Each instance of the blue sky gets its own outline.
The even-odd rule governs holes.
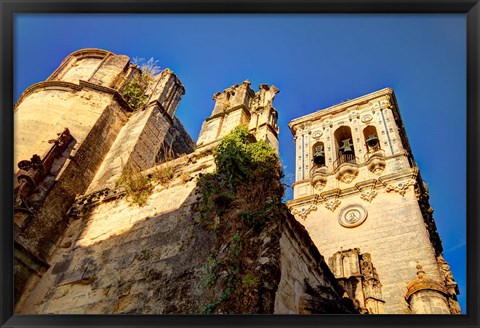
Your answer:
[[[293,183],[295,145],[287,125],[290,120],[329,106],[387,87],[394,89],[414,156],[430,191],[430,200],[444,249],[444,256],[450,264],[461,291],[459,298],[462,310],[466,312],[466,199],[466,22],[464,14],[394,15],[263,15],[23,15],[15,16],[14,39],[14,96],[15,102],[23,90],[32,84],[46,79],[68,54],[82,48],[99,48],[131,57],[155,58],[162,68],[170,68],[178,75],[187,90],[176,113],[193,139],[197,138],[202,122],[213,110],[212,94],[249,78],[255,91],[261,83],[273,84],[281,90],[273,103],[279,114],[280,138],[280,156],[285,167],[286,183]],[[285,199],[291,199],[292,193],[289,188]]]

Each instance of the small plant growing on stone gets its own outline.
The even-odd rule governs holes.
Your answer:
[[[153,179],[163,185],[169,182],[174,178],[175,172],[173,167],[169,165],[168,165],[161,168],[157,168],[154,172],[153,175]]]
[[[134,58],[133,64],[139,67],[140,71],[136,74],[134,76],[131,80],[126,83],[122,89],[121,94],[125,98],[132,109],[143,109],[146,105],[148,99],[147,90],[154,80],[155,75],[159,73],[160,68],[157,64],[158,61],[156,61],[152,58],[145,62],[144,58]]]
[[[127,199],[132,203],[141,206],[143,206],[146,202],[153,189],[153,187],[150,182],[147,176],[143,175],[137,168],[132,165],[127,165],[124,169],[120,177],[117,179],[116,184],[118,186],[120,185],[124,187],[127,195]]]
[[[242,284],[244,288],[248,290],[256,288],[258,284],[258,279],[252,273],[248,273],[242,277]]]
[[[162,163],[165,163],[161,167],[156,169],[153,174],[153,179],[161,184],[165,184],[169,182],[174,178],[175,174],[175,170],[172,164],[168,163],[175,158],[174,153],[172,147],[167,148],[164,144],[159,151],[159,155],[162,159]]]
[[[181,183],[185,183],[189,181],[190,181],[191,177],[189,176],[191,175],[186,172],[185,172],[181,174],[180,179],[183,182]]]

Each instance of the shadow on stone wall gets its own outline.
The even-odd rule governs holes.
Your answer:
[[[70,219],[69,226],[52,257],[50,267],[37,284],[32,283],[16,308],[16,313],[29,314],[202,314],[213,308],[218,313],[273,313],[277,297],[283,308],[290,313],[350,313],[355,312],[340,301],[342,291],[306,232],[287,210],[278,220],[274,220],[258,235],[242,241],[242,247],[251,247],[244,253],[249,255],[241,261],[254,263],[255,273],[238,272],[242,288],[231,294],[238,307],[226,302],[219,302],[226,293],[232,272],[214,269],[230,247],[228,243],[219,244],[216,232],[202,222],[197,210],[200,199],[193,177],[189,181],[176,180],[167,188],[158,186],[144,207],[131,206],[122,198],[106,199],[88,208],[81,217]],[[258,284],[252,287],[251,282],[256,279]],[[231,208],[232,215],[239,210]],[[308,288],[318,290],[308,293]]]

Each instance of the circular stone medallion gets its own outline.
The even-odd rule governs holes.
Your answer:
[[[322,136],[322,132],[320,131],[318,131],[314,133],[313,136],[314,139],[318,139]]]
[[[367,210],[363,206],[356,204],[352,205],[349,205],[343,208],[340,212],[338,216],[338,221],[341,225],[345,227],[350,228],[358,226],[364,222],[367,216]]]
[[[366,115],[362,117],[361,120],[363,123],[367,123],[367,124],[372,120],[372,116],[370,115]]]

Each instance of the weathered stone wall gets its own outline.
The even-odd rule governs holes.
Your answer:
[[[147,92],[149,94],[149,98],[148,102],[154,101],[158,103],[171,118],[173,118],[178,107],[180,101],[182,97],[185,93],[185,89],[183,85],[175,74],[171,70],[167,68],[155,77],[153,82],[151,86]]]
[[[23,99],[16,109],[14,117],[14,138],[15,142],[14,153],[14,161],[15,169],[19,160],[30,159],[33,154],[43,155],[51,146],[48,141],[55,138],[57,133],[62,132],[67,126],[76,141],[77,147],[81,145],[105,109],[112,102],[112,96],[100,93],[91,89],[85,89],[78,90],[68,87],[47,85],[38,88]]]
[[[21,96],[15,109],[15,151],[14,155],[15,165],[22,160],[29,160],[35,154],[42,157],[53,145],[49,142],[67,127],[74,139],[40,182],[34,193],[23,202],[24,208],[16,208],[15,221],[16,225],[15,238],[17,247],[16,271],[19,275],[15,288],[20,293],[34,262],[42,263],[46,267],[51,250],[62,233],[67,223],[64,216],[77,196],[83,194],[96,175],[100,175],[100,182],[107,186],[106,179],[115,182],[118,169],[109,162],[112,158],[118,161],[136,165],[139,170],[153,167],[161,146],[174,144],[173,156],[193,151],[193,142],[180,123],[173,116],[184,89],[177,77],[169,69],[161,73],[167,77],[168,87],[158,83],[148,92],[165,96],[161,103],[150,95],[151,105],[144,111],[135,112],[130,118],[132,110],[119,92],[125,82],[138,72],[126,56],[113,54],[99,49],[83,49],[68,55],[55,72],[45,81],[29,87]],[[113,146],[115,141],[122,143],[121,157]],[[116,138],[122,127],[128,121],[126,129],[133,129]]]
[[[185,183],[177,176],[167,188],[158,184],[144,208],[132,205],[123,197],[96,204],[87,214],[80,218],[72,218],[64,235],[51,259],[52,265],[38,284],[32,284],[17,307],[17,311],[24,313],[175,313],[177,308],[193,311],[198,308],[201,295],[191,283],[193,278],[199,275],[202,264],[206,257],[201,255],[209,248],[209,236],[193,224],[191,206],[196,200],[194,180]],[[202,167],[203,163],[197,163],[197,167]]]
[[[75,149],[67,148],[63,155],[63,159],[59,159],[62,165],[54,165],[48,177],[39,185],[32,198],[36,198],[41,205],[36,211],[28,216],[20,227],[16,225],[15,234],[15,241],[23,246],[27,253],[19,250],[25,257],[32,257],[31,261],[38,262],[46,262],[57,240],[61,235],[67,223],[64,216],[78,193],[85,191],[88,185],[93,178],[95,171],[99,166],[103,158],[102,154],[106,154],[122,125],[125,114],[117,105],[113,104],[104,109],[102,114],[84,139],[80,143],[71,142]],[[23,289],[20,278],[16,280],[16,287],[19,291]],[[23,266],[25,262],[17,262],[15,264]],[[24,270],[17,268],[17,273]],[[69,158],[74,155],[74,159]]]
[[[15,243],[14,252],[14,278],[15,276],[14,285],[14,300],[19,300],[21,296],[24,291],[25,286],[29,283],[33,285],[41,279],[43,274],[48,266],[45,262],[35,257],[27,250],[24,247],[17,243]]]
[[[426,290],[413,294],[410,303],[412,312],[416,314],[451,314],[448,303],[446,299],[442,294],[437,291],[431,290]]]
[[[194,143],[174,114],[180,100],[185,91],[177,77],[168,68],[156,77],[146,91],[146,106],[127,103],[119,92],[139,71],[126,57],[97,49],[83,49],[68,56],[48,80],[26,89],[16,108],[15,160],[28,159],[35,153],[40,155],[50,148],[51,130],[68,128],[75,139],[55,162],[50,172],[34,193],[36,209],[31,215],[16,217],[15,287],[16,313],[211,313],[352,313],[356,311],[352,302],[342,297],[343,291],[306,232],[283,205],[275,215],[279,220],[263,221],[260,232],[251,233],[252,229],[241,216],[242,206],[248,208],[246,193],[236,199],[236,207],[228,208],[225,215],[205,218],[199,208],[203,205],[195,177],[214,170],[212,147],[224,134],[240,124],[248,125],[253,111],[257,119],[251,130],[258,139],[266,139],[276,147],[278,130],[276,113],[271,104],[278,89],[260,84],[260,91],[254,94],[248,81],[225,90],[218,99],[212,117],[219,108],[217,125],[201,132],[210,143],[193,152]],[[126,183],[117,187],[120,175],[131,174],[130,179],[137,179],[139,170],[148,178],[146,203],[141,206],[131,204],[135,197]],[[221,219],[228,236],[219,236],[212,224]],[[236,246],[241,246],[241,259],[234,259]],[[246,239],[234,243],[234,236]],[[234,232],[239,224],[241,234]],[[210,266],[216,261],[216,271]],[[135,171],[125,170],[127,165]]]
[[[385,313],[409,313],[408,305],[404,298],[407,286],[416,276],[416,265],[419,260],[426,272],[433,279],[440,279],[434,251],[430,243],[429,236],[424,223],[413,188],[409,189],[404,196],[394,192],[390,193],[378,189],[378,194],[370,203],[362,199],[357,195],[343,197],[340,208],[349,204],[361,204],[368,212],[366,220],[360,225],[349,229],[338,222],[339,208],[333,212],[321,205],[307,216],[305,220],[299,219],[306,227],[322,255],[328,258],[341,249],[359,248],[362,253],[370,253],[373,264],[377,270],[382,287],[382,294],[385,301]]]
[[[130,62],[125,56],[115,56],[109,52],[97,49],[84,49],[67,56],[57,70],[44,82],[37,83],[23,92],[15,108],[14,127],[14,168],[20,160],[30,160],[34,154],[43,158],[52,146],[52,141],[67,128],[74,139],[60,157],[55,160],[51,169],[22,206],[15,209],[15,273],[15,294],[16,300],[28,279],[28,272],[38,274],[38,266],[43,267],[49,266],[46,262],[53,245],[60,236],[66,224],[62,218],[77,195],[83,193],[91,180],[125,120],[124,104],[115,95],[115,90],[102,87],[109,84]],[[86,81],[95,76],[96,85]]]
[[[250,117],[249,112],[242,108],[230,111],[224,117],[221,129],[217,138],[222,138],[229,133],[236,127],[239,125],[248,125]]]
[[[70,218],[69,225],[51,258],[51,266],[39,282],[33,280],[15,309],[17,313],[178,313],[203,313],[214,300],[211,295],[221,294],[222,290],[214,291],[209,283],[209,259],[212,254],[221,254],[222,249],[211,249],[215,242],[215,233],[200,223],[196,211],[200,198],[196,191],[196,175],[214,170],[210,150],[203,149],[146,171],[146,175],[171,165],[175,170],[175,177],[166,184],[157,184],[144,207],[132,206],[121,192],[110,198],[92,202],[83,216]],[[342,290],[313,244],[305,230],[285,209],[285,218],[275,221],[259,237],[262,245],[253,261],[258,261],[257,269],[267,288],[278,291],[270,301],[270,313],[316,313],[309,307],[316,306],[318,312],[327,312],[352,313],[354,308],[341,302]],[[275,278],[276,272],[280,272],[280,278]]]
[[[197,142],[198,147],[207,145],[215,141],[220,130],[224,119],[223,116],[216,116],[205,120],[202,124],[201,130]]]
[[[155,163],[164,161],[167,155],[171,159],[177,157],[181,154],[191,153],[195,144],[176,117],[173,120],[155,104],[142,111],[134,113],[119,133],[117,138],[106,156],[93,181],[89,187],[87,193],[104,188],[113,188],[122,172],[127,165],[133,165],[138,170],[143,170],[153,167]]]
[[[195,143],[187,132],[178,118],[174,117],[173,122],[170,126],[166,134],[158,152],[155,158],[155,163],[161,163],[178,157],[182,155],[191,153],[195,148]]]
[[[123,123],[124,114],[120,108],[113,104],[105,108],[85,138],[74,144],[74,150],[67,149],[63,156],[69,158],[64,161],[63,167],[53,166],[51,174],[37,189],[38,197],[44,196],[43,203],[39,210],[17,233],[15,239],[34,254],[44,260],[48,258],[49,252],[65,226],[64,215],[73,202],[77,194],[85,191],[95,172],[109,148]],[[45,184],[52,184],[49,190],[42,189]]]
[[[260,91],[255,93],[250,87],[250,82],[247,80],[240,85],[234,85],[224,90],[222,93],[218,92],[212,96],[215,103],[211,116],[204,121],[197,142],[197,147],[205,146],[217,141],[226,135],[238,125],[246,125],[257,140],[263,140],[278,150],[278,135],[279,131],[277,123],[278,116],[276,111],[272,106],[274,98],[279,91],[275,86],[269,86],[263,83],[259,87]]]
[[[346,304],[342,304],[342,298],[344,291],[333,275],[303,226],[295,220],[293,216],[287,214],[282,233],[280,243],[281,255],[280,259],[281,269],[281,278],[276,295],[275,302],[275,313],[282,314],[294,314],[299,313],[303,314],[312,313],[347,313],[352,310],[348,308]],[[344,299],[343,302],[347,303]]]
[[[86,48],[74,52],[67,56],[47,80],[48,81],[57,81],[66,82],[78,84],[82,81],[86,81],[101,86],[116,88],[123,78],[129,67],[130,59],[124,55],[117,55],[105,50],[93,48]]]

